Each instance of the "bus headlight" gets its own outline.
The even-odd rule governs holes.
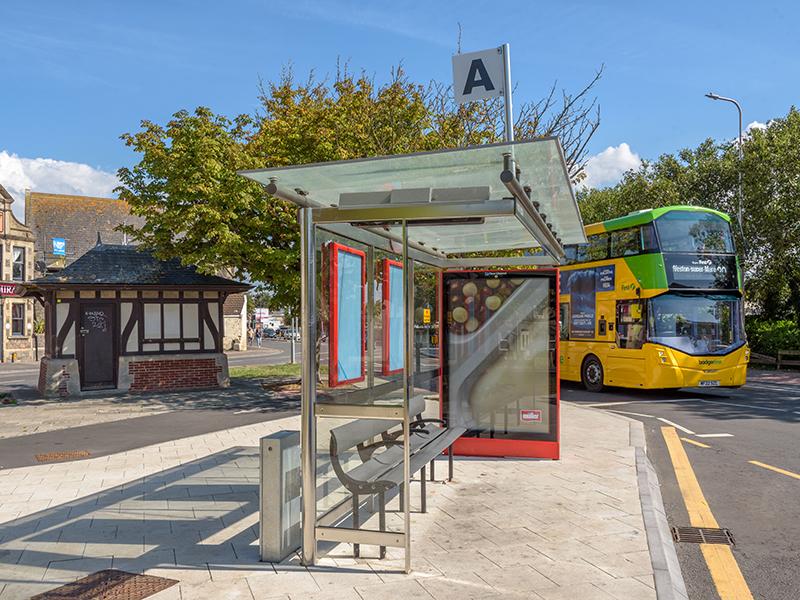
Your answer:
[[[658,349],[660,350],[657,350],[659,358],[662,364],[666,364],[668,361],[668,359],[664,350]]]
[[[745,349],[744,356],[744,362],[749,363],[750,357],[750,351],[749,347]]]

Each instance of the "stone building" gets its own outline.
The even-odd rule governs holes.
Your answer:
[[[30,298],[23,298],[25,291],[25,283],[34,278],[34,237],[32,231],[17,220],[12,211],[11,205],[15,201],[1,184],[0,187],[0,321],[2,328],[0,335],[0,362],[31,361],[37,359],[34,332],[34,300]]]
[[[163,261],[133,246],[102,244],[93,248],[64,269],[35,280],[29,292],[43,298],[46,313],[45,356],[41,361],[39,387],[44,396],[79,395],[87,390],[113,389],[123,392],[223,387],[228,385],[228,366],[223,344],[225,337],[224,301],[232,294],[245,292],[251,286],[222,277],[199,274],[194,266],[183,266],[178,259]]]

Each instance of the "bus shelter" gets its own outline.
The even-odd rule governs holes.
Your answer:
[[[558,274],[555,268],[564,258],[564,245],[586,242],[560,144],[556,138],[504,143],[463,149],[247,171],[241,174],[263,184],[270,195],[298,205],[301,225],[302,397],[301,456],[302,486],[302,560],[313,565],[326,548],[349,542],[358,556],[362,545],[378,546],[382,558],[387,547],[403,549],[406,571],[410,571],[411,504],[425,511],[426,466],[433,480],[434,458],[448,452],[452,477],[452,453],[558,458]],[[421,496],[412,500],[410,484],[417,473]]]

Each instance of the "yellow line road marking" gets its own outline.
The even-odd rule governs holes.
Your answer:
[[[708,449],[711,446],[688,438],[682,437],[680,439],[685,442],[696,446],[699,447]]]
[[[685,502],[691,525],[697,527],[719,528],[719,526],[707,502],[676,431],[673,427],[662,427],[661,429],[673,466],[681,493]],[[753,600],[753,597],[729,546],[716,544],[700,544],[700,548],[708,567],[718,593],[722,600]]]
[[[750,460],[749,463],[784,475],[798,479],[800,479],[800,474],[769,465],[758,461]]]

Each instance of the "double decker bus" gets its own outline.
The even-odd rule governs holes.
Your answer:
[[[585,226],[589,244],[567,247],[567,264],[561,268],[560,310],[560,378],[581,383],[590,391],[601,391],[605,385],[651,390],[690,387],[737,387],[745,384],[749,352],[744,335],[741,273],[735,251],[730,218],[722,212],[694,206],[673,206],[634,212],[620,218]]]

